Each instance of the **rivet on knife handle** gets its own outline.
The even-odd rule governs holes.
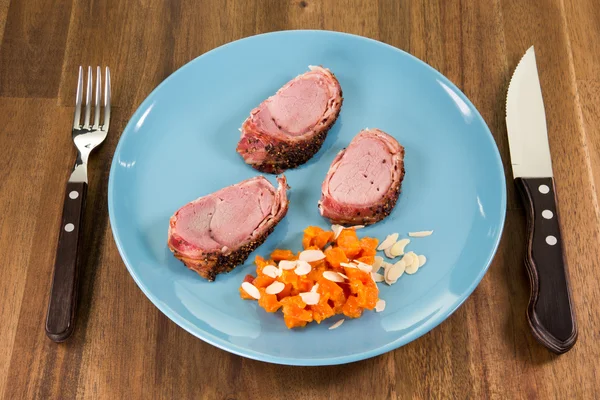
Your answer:
[[[53,280],[47,314],[45,331],[48,337],[55,342],[61,342],[67,339],[73,331],[77,304],[78,281],[81,247],[83,232],[83,217],[87,192],[87,182],[68,182],[65,196],[55,263]]]
[[[527,314],[528,321],[536,339],[550,350],[558,354],[562,354],[572,348],[576,341],[578,332],[571,297],[560,228],[553,178],[517,178],[515,181],[520,191],[527,212],[528,238],[525,262],[531,285],[531,291]]]

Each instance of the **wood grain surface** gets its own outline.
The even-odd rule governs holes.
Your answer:
[[[0,395],[7,399],[135,398],[278,399],[349,398],[600,399],[600,276],[599,267],[600,211],[598,201],[600,175],[600,3],[596,0],[373,0],[361,2],[348,0],[204,0],[200,1],[138,0],[0,0]],[[524,213],[507,166],[509,209],[503,239],[490,270],[474,293],[449,319],[423,337],[399,349],[372,359],[343,366],[310,368],[271,365],[234,356],[196,339],[161,314],[136,286],[122,262],[113,241],[107,214],[107,181],[112,154],[128,118],[150,91],[177,68],[216,46],[256,33],[303,28],[338,30],[378,39],[414,54],[453,80],[475,104],[492,130],[506,166],[509,160],[504,113],[505,96],[510,76],[520,57],[531,44],[535,46],[546,110],[566,255],[579,327],[579,339],[572,351],[557,357],[534,341],[525,318],[529,289],[524,265],[525,235]],[[45,337],[44,323],[65,185],[75,156],[69,132],[77,65],[110,65],[113,75],[113,118],[108,139],[91,157],[89,187],[79,311],[74,335],[60,346]]]

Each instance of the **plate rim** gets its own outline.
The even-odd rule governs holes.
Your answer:
[[[507,196],[506,177],[499,149],[487,123],[470,99],[447,77],[421,59],[399,48],[378,40],[354,34],[329,30],[297,29],[268,32],[245,37],[224,44],[199,55],[178,68],[153,89],[139,105],[129,119],[120,136],[112,158],[108,184],[108,209],[110,226],[115,244],[122,260],[134,281],[148,299],[169,319],[195,337],[222,350],[244,357],[259,361],[282,365],[301,366],[321,366],[347,364],[375,357],[401,347],[428,333],[450,317],[470,296],[477,287],[489,269],[497,252],[504,231],[507,211]],[[346,37],[364,41],[376,46],[381,46],[403,54],[430,71],[452,89],[474,112],[475,118],[481,121],[488,140],[493,144],[495,165],[500,173],[501,182],[500,227],[496,235],[493,247],[481,271],[456,303],[441,315],[430,319],[418,328],[404,336],[372,350],[335,357],[313,358],[294,358],[277,356],[256,352],[251,349],[240,346],[215,336],[191,323],[153,295],[151,291],[145,286],[132,268],[131,263],[124,250],[119,234],[113,227],[117,226],[114,209],[114,175],[118,165],[117,157],[126,138],[132,130],[134,121],[138,120],[147,109],[157,92],[182,70],[198,62],[204,56],[221,51],[225,48],[235,43],[252,40],[265,36],[304,34],[313,33]]]

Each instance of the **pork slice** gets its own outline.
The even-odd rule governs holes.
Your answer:
[[[241,130],[241,137],[236,150],[250,166],[262,172],[269,173],[281,173],[287,169],[294,168],[307,162],[321,147],[329,130],[338,117],[343,102],[342,90],[338,81],[330,70],[322,67],[311,67],[309,71],[293,79],[253,110],[243,124]]]
[[[351,142],[347,148],[339,152],[333,161],[322,185],[322,194],[318,205],[321,215],[329,219],[334,223],[343,225],[372,224],[381,220],[390,214],[397,201],[404,176],[404,149],[393,137],[378,129],[368,129],[360,132]]]
[[[217,274],[229,271],[246,260],[250,253],[263,243],[266,238],[287,212],[288,207],[287,190],[287,182],[285,176],[278,177],[279,186],[276,190],[268,180],[261,176],[246,180],[195,200],[180,208],[170,219],[168,238],[168,246],[175,256],[187,266],[208,280],[213,281]]]

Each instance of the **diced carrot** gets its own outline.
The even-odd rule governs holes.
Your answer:
[[[340,263],[347,263],[349,262],[348,258],[342,249],[338,247],[332,247],[324,251],[326,256],[326,260],[332,267],[336,268],[340,268]]]
[[[303,237],[302,242],[303,249],[306,249],[311,246],[312,241],[314,237],[305,234]]]
[[[260,275],[251,283],[258,288],[265,288],[273,283],[275,280],[274,278],[264,275]]]
[[[303,248],[306,249],[313,245],[313,242],[316,237],[324,231],[319,227],[315,226],[309,226],[304,230],[304,234],[302,242]]]
[[[353,259],[358,256],[362,249],[361,248],[360,242],[357,237],[355,230],[351,229],[344,229],[340,234],[337,239],[337,243],[339,247],[343,250],[347,257]]]
[[[282,300],[282,299],[291,295],[292,288],[293,288],[292,284],[288,283],[286,283],[284,289],[279,293],[277,295],[278,300]]]
[[[249,300],[254,300],[254,298],[248,294],[245,290],[240,287],[239,290],[240,296],[242,299]]]
[[[273,313],[277,311],[281,306],[278,300],[276,295],[272,294],[267,294],[264,290],[260,289],[261,296],[258,302],[259,306],[266,310],[265,311]]]
[[[374,261],[374,256],[372,255],[364,255],[356,259],[357,260],[369,265],[373,265]]]
[[[359,304],[358,300],[356,296],[349,296],[346,302],[343,307],[343,314],[351,318],[359,318],[362,314],[362,309]]]
[[[271,254],[271,259],[274,261],[278,262],[282,260],[293,260],[295,256],[294,257],[294,253],[291,250],[287,249],[275,249]]]
[[[364,237],[359,241],[361,248],[361,252],[360,256],[374,256],[377,254],[376,251],[377,245],[378,247],[379,240],[375,238]]]
[[[312,243],[320,249],[324,248],[333,238],[333,232],[329,231],[322,231],[313,239]]]
[[[268,261],[266,260],[262,257],[257,255],[255,258],[256,272],[258,274],[260,274],[265,266],[268,265]]]

